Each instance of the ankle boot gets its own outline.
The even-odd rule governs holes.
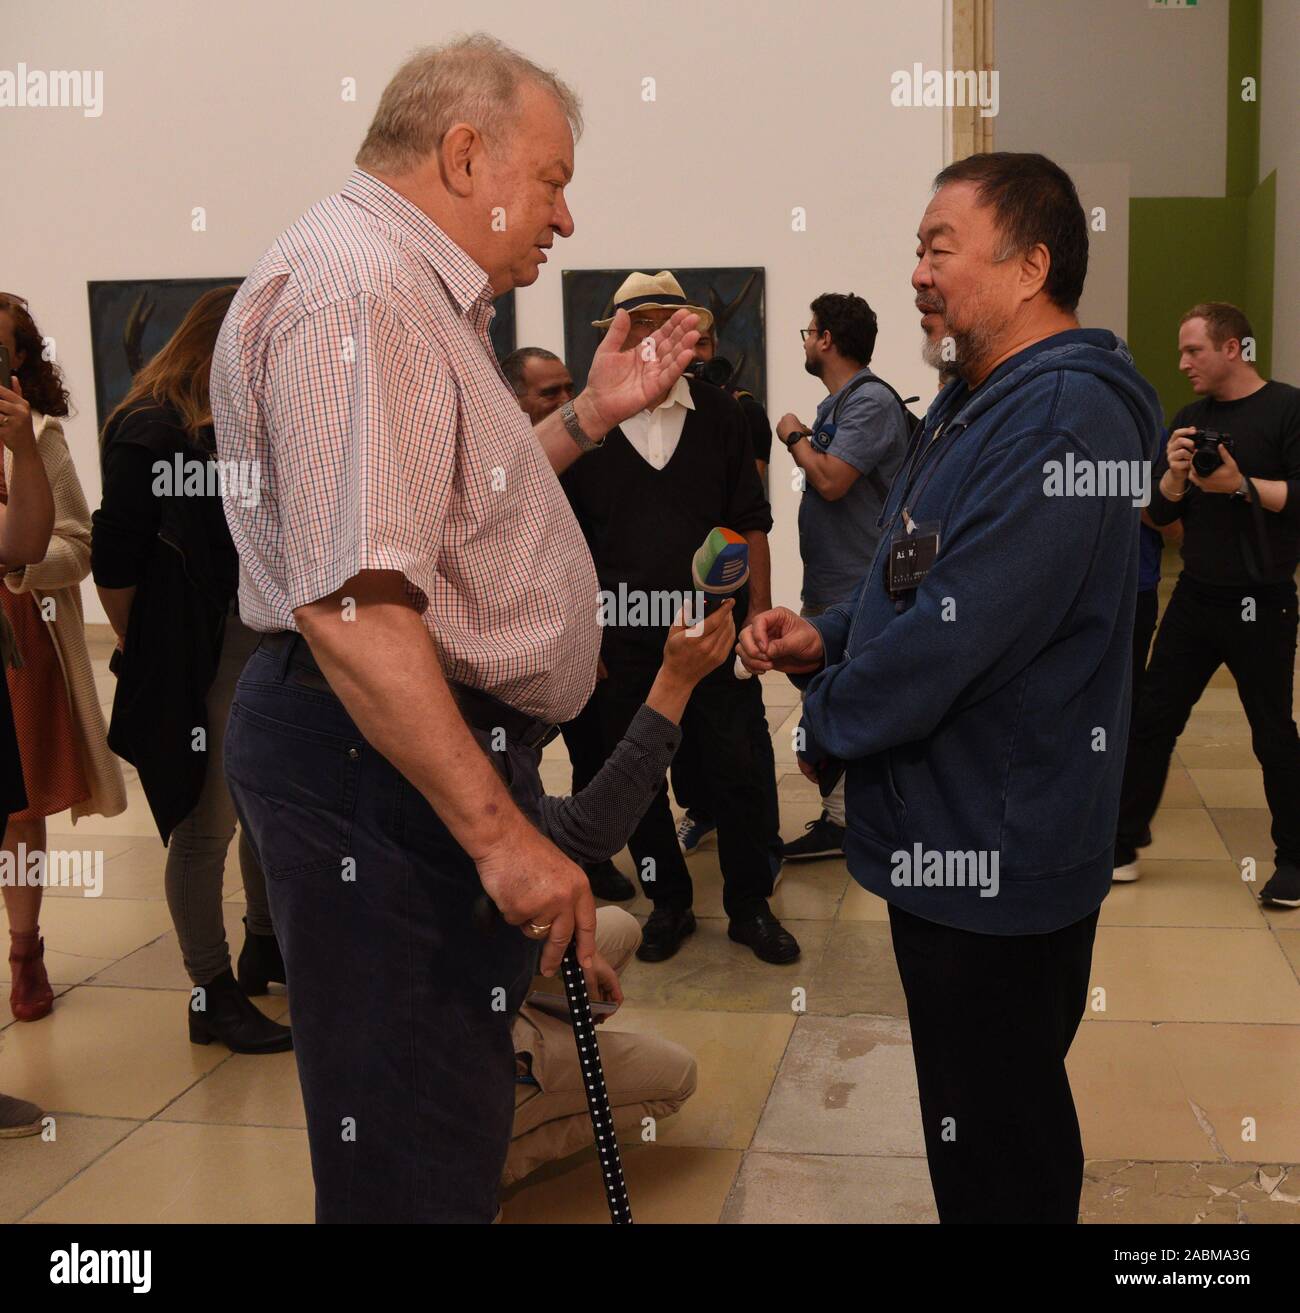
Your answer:
[[[195,994],[190,995],[188,1016],[189,1034],[192,1043],[206,1045],[215,1039],[223,1043],[234,1053],[263,1054],[287,1051],[292,1048],[291,1031],[263,1015],[242,990],[231,971],[227,969],[203,987],[202,1008]]]
[[[39,928],[29,932],[11,932],[9,960],[11,976],[10,1008],[15,1019],[28,1022],[39,1020],[51,1012],[53,1004],[53,993],[43,961],[44,941],[39,936]]]
[[[270,981],[287,985],[287,975],[276,936],[250,932],[246,916],[243,920],[246,936],[236,967],[238,983],[245,993],[250,996],[267,994]]]

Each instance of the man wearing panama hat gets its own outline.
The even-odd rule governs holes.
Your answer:
[[[662,311],[668,312],[656,321],[656,327],[681,308],[699,316],[698,332],[707,332],[713,323],[713,313],[704,307],[691,304],[687,299],[678,281],[670,271],[662,271],[654,275],[637,272],[631,273],[620,286],[614,297],[608,317],[593,321],[593,327],[604,330],[610,326],[618,310],[626,310],[633,318],[633,328],[638,312],[647,315]]]
[[[743,535],[749,547],[750,580],[737,599],[736,623],[770,603],[770,560],[766,535],[772,522],[743,416],[736,401],[719,387],[683,376],[646,408],[610,431],[602,448],[570,468],[561,479],[593,555],[603,599],[618,599],[604,618],[601,652],[602,671],[594,696],[607,752],[617,744],[655,676],[667,629],[660,599],[690,591],[692,555],[715,526]],[[683,744],[690,742],[705,776],[716,819],[729,936],[769,963],[787,963],[799,957],[799,945],[769,910],[777,813],[773,756],[759,682],[737,678],[728,659],[698,684],[682,720]],[[676,836],[665,783],[629,842],[643,890],[654,905],[637,956],[646,961],[666,960],[695,928],[692,885]],[[713,324],[710,311],[690,303],[672,272],[630,273],[614,295],[610,316],[593,323],[605,329],[620,310],[631,318],[623,351],[633,351],[682,309],[699,317],[701,332]]]

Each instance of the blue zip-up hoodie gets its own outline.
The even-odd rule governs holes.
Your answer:
[[[1109,887],[1128,724],[1132,629],[1139,554],[1139,509],[1133,496],[1046,495],[1053,462],[1076,472],[1082,462],[1150,462],[1156,451],[1162,417],[1155,391],[1137,372],[1125,344],[1109,331],[1074,329],[1045,338],[1004,363],[974,395],[956,379],[937,396],[915,441],[916,473],[907,506],[914,523],[939,522],[939,552],[925,580],[897,604],[886,589],[886,567],[910,462],[896,476],[884,511],[881,544],[853,600],[812,620],[825,642],[826,668],[807,681],[803,721],[809,761],[828,755],[847,761],[846,859],[856,881],[903,909],[934,922],[989,934],[1043,934],[1076,922],[1099,906]],[[976,884],[971,862],[979,858],[985,878]]]

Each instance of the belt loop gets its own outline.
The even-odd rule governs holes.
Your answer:
[[[277,657],[277,682],[282,683],[287,682],[290,664],[300,637],[298,633],[291,631],[286,631],[282,645],[282,650]]]

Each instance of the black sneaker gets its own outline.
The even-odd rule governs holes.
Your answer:
[[[1261,902],[1269,905],[1292,908],[1300,907],[1300,867],[1293,864],[1284,862],[1277,866],[1274,874],[1259,894]]]
[[[831,821],[824,810],[818,820],[807,823],[805,836],[783,846],[783,857],[786,861],[844,855],[843,845],[845,828]]]
[[[800,955],[800,949],[796,940],[769,911],[765,910],[756,915],[731,921],[728,930],[729,939],[750,947],[759,959],[772,964],[785,964],[795,961]]]
[[[679,950],[682,940],[696,930],[696,922],[691,909],[679,910],[656,906],[642,928],[642,941],[635,954],[639,960],[650,962],[664,961],[672,957]]]
[[[632,882],[617,869],[610,860],[584,868],[594,897],[608,901],[619,902],[631,899],[636,895],[636,889]]]

